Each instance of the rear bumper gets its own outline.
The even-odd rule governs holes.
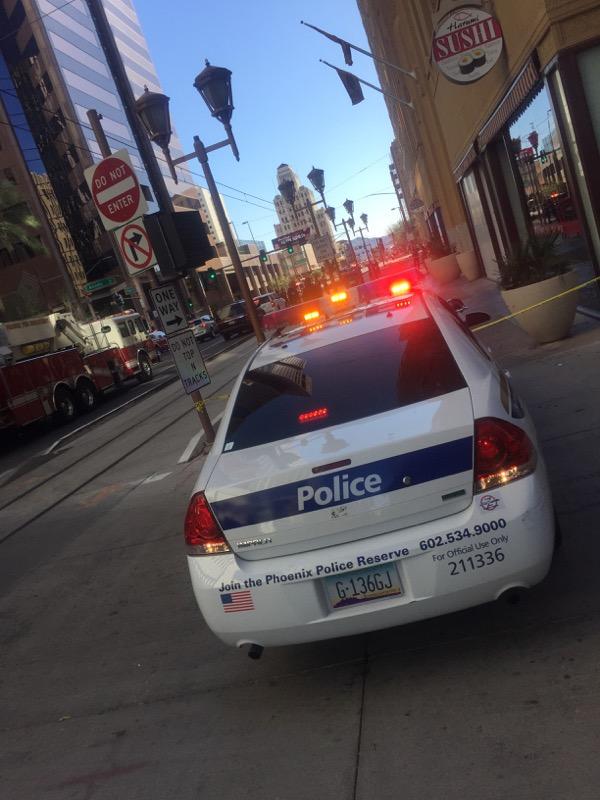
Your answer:
[[[232,554],[204,557],[187,556],[196,601],[211,630],[227,644],[239,646],[248,643],[276,646],[344,636],[413,622],[493,601],[509,588],[528,588],[543,580],[550,567],[554,543],[554,520],[552,503],[544,469],[541,464],[535,474],[488,494],[495,499],[482,504],[482,495],[475,496],[473,504],[461,513],[421,525],[341,545],[290,556],[248,562]],[[404,594],[334,610],[329,603],[323,579],[327,575],[343,575],[375,565],[396,565]],[[231,600],[238,591],[247,592],[239,610],[231,611]],[[463,537],[456,541],[459,530]]]

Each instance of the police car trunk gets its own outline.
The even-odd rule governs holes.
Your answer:
[[[232,549],[243,559],[259,559],[298,553],[382,534],[457,513],[471,504],[473,488],[473,410],[469,389],[443,337],[418,294],[403,303],[379,305],[276,340],[260,349],[246,370],[226,412],[217,444],[223,445],[205,487],[205,496]]]

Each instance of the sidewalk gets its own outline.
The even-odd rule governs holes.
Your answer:
[[[562,341],[538,345],[511,320],[483,330],[477,336],[486,347],[490,348],[496,361],[510,372],[513,383],[526,402],[536,424],[541,445],[547,462],[556,505],[566,539],[584,537],[597,528],[597,515],[600,499],[600,322],[577,313],[570,337]],[[482,278],[470,284],[462,279],[434,290],[444,298],[460,297],[471,311],[485,311],[495,320],[508,312],[493,281]]]

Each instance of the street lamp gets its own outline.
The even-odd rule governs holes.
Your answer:
[[[325,187],[324,170],[317,168],[313,167],[307,176],[316,192],[320,195],[324,205],[326,205],[325,200],[324,193]]]
[[[277,186],[279,191],[286,201],[292,208],[295,211],[296,188],[294,183],[291,179],[287,179],[283,181]]]
[[[150,138],[164,148],[165,155],[175,181],[177,180],[175,169],[177,165],[196,158],[200,162],[223,233],[226,245],[246,306],[246,310],[258,342],[263,343],[265,338],[256,314],[242,265],[216,183],[209,165],[208,153],[226,146],[230,146],[235,157],[239,161],[239,154],[230,123],[233,110],[231,83],[231,71],[225,68],[212,66],[206,61],[206,67],[195,78],[194,85],[206,103],[212,115],[221,121],[227,133],[227,138],[206,148],[198,136],[194,136],[194,151],[172,160],[169,151],[169,144],[171,132],[168,110],[169,97],[155,93],[146,92],[136,102],[136,110]]]
[[[144,86],[144,92],[135,102],[136,111],[141,120],[150,140],[155,143],[164,151],[168,149],[170,138],[172,133],[170,120],[169,105],[170,98],[166,95],[149,91],[147,86]]]

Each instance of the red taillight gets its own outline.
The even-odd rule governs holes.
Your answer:
[[[303,413],[298,416],[298,421],[302,423],[324,418],[328,415],[328,409],[326,407]]]
[[[505,484],[532,473],[536,464],[536,452],[533,444],[525,432],[520,428],[507,421],[494,418],[482,418],[475,421],[475,461],[474,488],[475,492],[485,491]]]
[[[402,279],[391,284],[390,289],[390,294],[393,296],[399,296],[407,294],[411,291],[411,284],[407,279]]]
[[[184,528],[185,541],[190,555],[209,555],[230,552],[230,548],[212,512],[203,492],[192,495],[186,514]]]

